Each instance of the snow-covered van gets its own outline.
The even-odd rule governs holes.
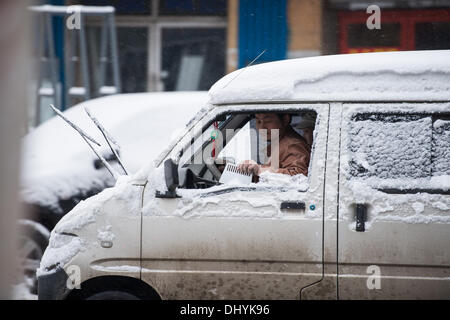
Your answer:
[[[209,91],[210,99],[206,105],[157,159],[132,176],[121,176],[114,186],[80,203],[56,225],[38,271],[40,299],[432,299],[450,299],[450,102],[450,51],[424,51],[419,52],[377,53],[317,57],[260,64],[236,71],[219,80]],[[300,134],[305,134],[305,121],[314,128],[307,176],[262,172],[257,183],[229,167],[251,158],[264,164],[264,145],[255,130],[255,114],[291,114],[291,126]]]

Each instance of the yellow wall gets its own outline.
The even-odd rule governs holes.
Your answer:
[[[238,23],[239,11],[238,13],[239,7],[239,0],[228,0],[228,18],[227,35],[227,39],[226,72],[228,73],[233,71],[237,69],[238,63]]]
[[[321,38],[322,29],[321,31],[322,0],[288,0],[287,9],[289,34],[288,51],[288,56],[293,55],[311,55],[308,53],[315,53],[320,54],[322,37]]]

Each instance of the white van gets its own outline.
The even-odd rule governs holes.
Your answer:
[[[184,132],[170,144],[154,163],[146,166],[133,176],[122,176],[114,186],[80,203],[56,225],[38,271],[39,281],[39,299],[450,299],[450,50],[329,56],[288,60],[257,65],[231,73],[217,82],[210,90],[210,102],[186,127]],[[261,145],[251,130],[254,126],[254,113],[291,114],[293,129],[301,128],[302,119],[313,119],[314,130],[308,176],[262,173],[257,184],[239,179],[220,184],[222,172],[217,168],[221,158],[234,163],[261,156]],[[219,130],[224,141],[215,138]]]

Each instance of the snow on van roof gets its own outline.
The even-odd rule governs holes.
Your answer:
[[[431,50],[429,51],[392,52],[335,55],[293,59],[260,64],[232,72],[221,79],[212,86],[209,92],[211,104],[220,104],[272,101],[411,101],[450,100],[450,50]]]

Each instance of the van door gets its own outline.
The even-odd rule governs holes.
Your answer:
[[[329,108],[328,104],[310,104],[306,105],[257,105],[258,112],[313,111],[317,114],[312,154],[308,178],[298,176],[294,179],[289,176],[284,177],[288,183],[272,181],[268,183],[261,182],[242,187],[225,185],[204,189],[177,189],[179,199],[154,198],[154,190],[146,187],[142,217],[142,279],[154,287],[164,299],[299,299],[301,289],[320,281],[323,275],[323,237],[324,201],[323,196]],[[220,107],[227,112],[254,112],[256,106],[242,106]],[[335,286],[321,291],[322,297],[335,296]],[[208,122],[216,120],[212,115]]]
[[[403,104],[343,104],[339,189],[338,272],[339,299],[450,299],[450,253],[448,246],[450,239],[450,104],[413,103]]]

